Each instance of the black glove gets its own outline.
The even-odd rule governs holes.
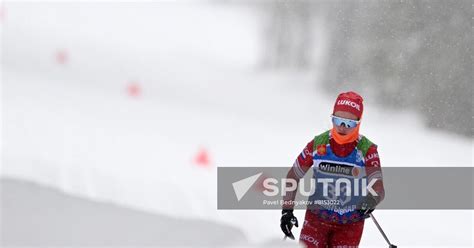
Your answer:
[[[288,237],[293,240],[295,239],[295,238],[291,231],[293,225],[297,227],[298,227],[298,222],[297,218],[293,215],[293,210],[284,210],[286,209],[282,210],[282,216],[280,222],[281,223],[280,226],[282,230],[285,235],[285,238]]]
[[[377,204],[377,202],[375,198],[373,196],[369,195],[363,200],[363,201],[358,204],[357,209],[357,210],[362,217],[364,218],[368,218],[370,213],[371,213],[374,211]]]

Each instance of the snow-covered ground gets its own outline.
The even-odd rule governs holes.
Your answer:
[[[251,244],[262,244],[281,239],[278,211],[237,210],[217,210],[216,166],[289,166],[306,143],[316,134],[330,127],[329,116],[335,95],[327,95],[317,86],[318,74],[303,72],[267,72],[255,70],[258,58],[260,19],[254,10],[244,7],[168,2],[164,3],[117,4],[105,3],[38,4],[18,3],[6,5],[7,15],[3,21],[2,82],[2,176],[25,179],[54,187],[70,194],[113,203],[172,217],[200,218],[237,227],[244,232]],[[425,128],[418,116],[411,112],[397,112],[376,106],[367,98],[361,131],[378,144],[383,166],[472,166],[473,154],[472,140]],[[471,247],[473,243],[473,211],[432,210],[403,211],[377,210],[378,219],[393,242],[404,247]],[[379,247],[385,244],[374,224],[367,222],[362,241],[362,247]],[[211,160],[210,169],[197,166],[192,160],[201,149],[207,149]],[[141,95],[131,98],[127,93],[127,87],[132,81],[140,85]],[[57,53],[67,54],[65,64],[57,63]],[[303,220],[303,211],[296,211],[299,219]]]

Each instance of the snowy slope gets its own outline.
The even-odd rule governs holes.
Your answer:
[[[325,95],[315,84],[318,75],[301,72],[259,72],[255,70],[258,48],[258,19],[253,11],[242,7],[211,6],[200,4],[116,4],[85,4],[43,5],[8,4],[8,18],[3,25],[3,142],[3,159],[1,175],[26,179],[52,186],[71,194],[117,203],[174,217],[202,218],[232,225],[242,230],[254,245],[281,239],[278,211],[216,211],[216,166],[289,166],[311,137],[329,127],[329,117],[335,95]],[[472,166],[472,140],[426,129],[417,116],[409,112],[390,112],[372,105],[368,99],[361,131],[377,143],[384,166]],[[401,246],[469,246],[472,242],[472,211],[378,211],[377,216],[390,238]],[[380,247],[384,242],[374,225],[368,221],[362,242],[364,246]],[[202,168],[193,163],[194,156],[202,148],[209,150],[213,168]],[[136,98],[127,95],[126,89],[129,82],[139,82],[143,94]],[[59,50],[67,50],[68,60],[66,64],[57,64],[54,55]],[[410,142],[403,142],[402,137],[410,137]],[[399,154],[408,154],[409,162]],[[301,221],[304,212],[298,211],[298,216]]]

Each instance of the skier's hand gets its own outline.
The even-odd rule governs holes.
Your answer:
[[[370,213],[371,213],[374,211],[377,204],[377,202],[376,200],[373,196],[369,195],[357,206],[357,210],[363,218],[368,218]]]
[[[295,239],[295,238],[291,231],[293,225],[297,227],[298,227],[298,222],[297,218],[293,215],[293,210],[288,210],[290,209],[284,210],[286,209],[282,210],[282,214],[280,222],[281,222],[280,226],[282,230],[285,235],[285,239],[287,237],[293,240]]]

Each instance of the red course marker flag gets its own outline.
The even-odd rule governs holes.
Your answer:
[[[129,83],[129,85],[127,87],[127,92],[129,96],[134,97],[139,97],[141,94],[141,88],[139,84],[135,82],[131,82],[133,83]]]
[[[196,155],[194,160],[195,164],[201,167],[209,167],[211,164],[208,151],[205,148],[201,148]]]
[[[67,51],[63,50],[59,50],[56,52],[55,59],[56,57],[56,62],[59,64],[66,64],[68,61],[69,57]]]

